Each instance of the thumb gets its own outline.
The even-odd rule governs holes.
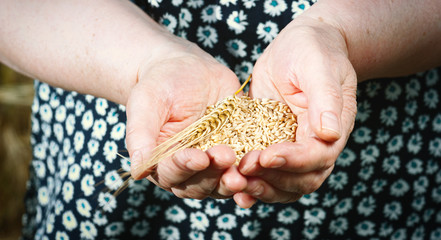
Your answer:
[[[321,139],[325,141],[332,142],[336,141],[342,136],[341,117],[343,106],[343,100],[342,83],[344,80],[334,72],[326,68],[326,66],[317,66],[303,72],[307,76],[303,90],[307,97],[308,104],[308,116],[310,125],[316,135]]]
[[[128,100],[126,109],[127,119],[126,144],[130,155],[131,163],[131,173],[133,178],[137,180],[147,177],[152,170],[146,167],[149,161],[152,150],[157,146],[157,140],[161,128],[165,121],[167,110],[166,101],[156,96],[160,94],[150,93],[140,86],[143,83],[138,83],[138,85],[134,87]]]

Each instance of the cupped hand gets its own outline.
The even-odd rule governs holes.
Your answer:
[[[355,72],[348,58],[345,41],[340,32],[332,26],[317,20],[305,18],[290,23],[275,39],[267,48],[256,63],[253,72],[253,77],[250,89],[251,96],[257,98],[272,98],[286,103],[297,116],[298,126],[295,143],[282,143],[273,145],[262,151],[249,152],[241,161],[239,171],[247,177],[248,185],[242,192],[235,194],[234,198],[237,203],[243,207],[251,207],[257,199],[266,202],[280,202],[284,203],[296,201],[303,195],[310,193],[318,189],[332,171],[335,161],[345,145],[354,124],[356,111],[356,87],[357,81]]]
[[[195,45],[182,39],[172,37],[170,42],[159,47],[167,50],[157,52],[139,69],[138,81],[131,91],[127,104],[127,128],[126,141],[131,159],[131,174],[134,179],[147,178],[160,187],[173,193],[179,197],[202,199],[209,196],[217,198],[231,197],[233,193],[242,189],[246,186],[246,179],[240,174],[234,165],[235,155],[232,149],[226,146],[220,146],[214,147],[205,152],[195,149],[185,149],[162,161],[153,169],[147,167],[152,150],[159,144],[182,130],[202,116],[208,106],[232,94],[241,86],[234,73]]]

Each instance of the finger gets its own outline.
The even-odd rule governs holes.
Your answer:
[[[126,140],[127,148],[129,152],[131,160],[131,171],[133,179],[138,179],[145,178],[152,170],[146,168],[152,149],[156,147],[160,130],[166,119],[168,106],[163,98],[158,98],[156,93],[152,93],[148,92],[151,87],[146,88],[141,85],[144,83],[139,83],[139,85],[134,87],[128,101],[126,110],[127,118]]]
[[[242,192],[246,193],[259,200],[268,203],[274,203],[278,202],[283,203],[287,203],[297,201],[303,195],[295,192],[288,192],[277,189],[279,188],[274,187],[263,180],[255,177],[250,177],[252,178],[248,178],[248,183],[247,188]]]
[[[246,193],[242,192],[237,192],[239,193],[234,194],[233,198],[237,205],[242,208],[246,209],[247,208],[251,208],[257,201],[257,199]]]
[[[171,158],[167,158],[160,162],[157,167],[155,172],[151,174],[151,176],[159,186],[165,189],[170,189],[181,184],[186,181],[197,173],[206,169],[210,164],[210,160],[207,155],[207,154],[200,150],[190,148],[178,152],[174,154]]]

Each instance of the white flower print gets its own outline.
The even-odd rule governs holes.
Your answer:
[[[214,231],[213,235],[212,240],[233,240],[232,235],[227,232],[223,231],[217,232],[219,231]]]
[[[405,105],[404,109],[406,113],[412,116],[415,114],[417,109],[418,109],[418,105],[416,101],[414,99],[413,101],[409,101],[405,103]]]
[[[226,42],[227,50],[229,53],[235,57],[244,57],[246,54],[246,50],[245,52],[246,45],[243,41],[238,39],[233,39],[235,40],[230,40]]]
[[[237,0],[220,0],[220,4],[224,5],[228,7],[230,4],[231,3],[232,5],[236,5]]]
[[[83,132],[81,131],[77,131],[74,136],[74,148],[76,152],[80,152],[82,150],[84,143],[85,137]]]
[[[287,5],[285,1],[283,0],[265,0],[264,5],[264,12],[272,17],[279,16],[287,9]]]
[[[380,117],[381,123],[385,124],[387,126],[393,126],[398,118],[397,108],[390,106],[389,107],[382,109],[380,113]]]
[[[380,153],[378,147],[375,145],[368,145],[366,148],[361,151],[360,156],[362,161],[362,165],[365,166],[365,165],[374,163],[378,157]]]
[[[188,236],[189,236],[189,239],[192,240],[204,240],[205,238],[204,239],[204,234],[202,232],[198,231],[191,231]]]
[[[125,221],[129,221],[133,219],[134,218],[140,217],[139,216],[139,212],[132,208],[129,208],[125,210],[123,214],[123,218]]]
[[[203,0],[188,0],[187,2],[187,6],[188,6],[195,9],[200,8],[203,4],[204,3]]]
[[[398,99],[402,91],[401,87],[395,82],[393,81],[386,87],[385,92],[385,98],[389,100],[394,101]]]
[[[283,240],[287,240],[291,239],[291,235],[289,230],[285,228],[279,227],[281,228],[275,228],[270,231],[271,240],[272,239]]]
[[[440,133],[441,131],[441,114],[437,114],[434,118],[432,122],[432,128],[435,132]]]
[[[322,223],[326,216],[326,212],[322,209],[320,208],[312,208],[314,209],[307,210],[305,211],[304,216],[304,223],[306,226],[311,225],[323,224]]]
[[[323,206],[328,207],[333,206],[337,201],[338,200],[336,195],[335,195],[331,193],[326,193],[323,199],[322,204]]]
[[[221,7],[219,5],[215,5],[211,4],[204,8],[201,13],[201,18],[203,22],[210,23],[214,23],[222,19]]]
[[[106,236],[110,237],[114,237],[119,235],[124,231],[124,227],[123,223],[119,222],[115,222],[106,226],[105,231]]]
[[[369,221],[363,221],[361,222],[355,226],[355,228],[357,232],[357,234],[364,237],[373,235],[375,232],[375,225],[373,222]]]
[[[387,185],[387,181],[383,179],[378,179],[374,180],[374,181],[372,185],[372,189],[374,193],[378,193],[382,191],[383,191],[384,187]]]
[[[75,102],[72,94],[74,93],[71,93],[66,96],[65,105],[67,109],[71,109],[75,107]]]
[[[421,149],[423,144],[421,135],[418,133],[414,134],[409,138],[409,140],[407,146],[408,151],[411,153],[417,154]]]
[[[143,237],[147,235],[150,230],[150,226],[148,222],[144,220],[137,222],[131,227],[131,233],[135,236],[139,237]]]
[[[413,159],[405,165],[409,174],[414,175],[421,173],[424,169],[423,168],[423,162],[419,159]]]
[[[389,132],[385,131],[382,127],[382,129],[379,129],[376,135],[376,143],[381,144],[382,144],[389,140],[390,136]]]
[[[67,111],[65,106],[59,106],[55,111],[55,120],[59,122],[64,122],[66,118],[66,111]]]
[[[257,44],[253,46],[253,49],[251,53],[251,60],[255,61],[261,56],[263,52],[262,48],[260,44]]]
[[[431,159],[427,161],[426,172],[426,173],[431,174],[435,173],[439,168],[439,166],[437,162]]]
[[[429,121],[430,117],[427,115],[421,115],[420,117],[419,115],[418,122],[419,128],[423,130],[424,129],[426,128],[427,124]]]
[[[282,223],[285,224],[290,224],[299,219],[299,214],[295,209],[291,207],[287,207],[287,208],[281,210],[277,215],[277,220]]]
[[[257,27],[257,32],[258,38],[263,40],[264,43],[270,43],[277,35],[279,31],[277,24],[271,21],[268,21],[264,23],[259,23]]]
[[[94,224],[91,222],[87,220],[85,221],[80,223],[80,227],[81,235],[80,233],[81,239],[95,239],[97,235],[97,230]]]
[[[107,124],[105,120],[103,119],[99,119],[95,121],[93,125],[92,137],[98,140],[102,140],[104,135],[106,134],[107,130]]]
[[[173,33],[174,32],[177,25],[178,25],[178,21],[175,16],[172,15],[168,13],[165,13],[159,21],[159,23],[160,23],[164,26],[171,32]]]
[[[154,192],[153,193],[155,197],[161,200],[169,200],[173,195],[173,194],[160,188],[154,188]]]
[[[256,220],[252,221],[249,221],[244,224],[241,229],[242,234],[246,237],[252,239],[256,238],[261,230],[261,223]]]
[[[416,228],[411,237],[411,239],[419,240],[423,240],[425,235],[425,230],[423,226],[419,226],[421,227]]]
[[[403,143],[403,136],[401,135],[397,135],[390,140],[387,145],[387,150],[389,153],[393,153],[397,152],[402,148],[404,144]]]
[[[78,100],[77,101],[75,105],[75,115],[77,116],[81,116],[85,110],[85,105],[82,101]]]
[[[90,169],[92,166],[92,161],[89,154],[87,153],[85,154],[81,157],[81,159],[80,164],[82,168],[86,169]]]
[[[243,4],[245,8],[249,9],[254,7],[256,6],[255,2],[258,0],[243,0]]]
[[[173,206],[169,207],[165,212],[165,218],[170,221],[174,223],[179,223],[186,219],[188,217],[183,209],[176,205]]]
[[[360,215],[367,216],[371,215],[374,211],[376,207],[376,201],[374,197],[373,196],[369,196],[364,198],[358,203],[357,210]]]
[[[114,191],[118,189],[122,186],[123,182],[123,180],[118,173],[117,170],[113,170],[108,172],[105,174],[104,182],[108,189]]]
[[[107,115],[106,120],[110,126],[111,125],[112,125],[118,122],[118,120],[119,114],[118,114],[116,109],[115,108],[111,108],[108,112]]]
[[[192,208],[199,209],[202,207],[201,200],[193,199],[184,199],[184,203],[190,207]]]
[[[231,214],[223,214],[217,218],[216,223],[218,228],[224,230],[230,230],[236,227],[237,226],[236,217],[235,215]]]
[[[421,211],[425,205],[426,201],[424,196],[419,196],[421,197],[416,197],[412,202],[412,208],[418,211]]]
[[[145,217],[151,218],[155,217],[161,209],[161,207],[157,205],[148,205],[145,210],[144,213],[147,216]]]
[[[298,201],[300,203],[306,206],[315,205],[318,203],[318,194],[315,192],[314,192],[310,194],[306,194],[301,197]]]
[[[227,22],[229,29],[235,32],[235,34],[239,34],[243,32],[246,28],[247,25],[248,27],[247,16],[242,9],[239,11],[234,11],[228,16],[227,21]]]
[[[379,231],[379,236],[385,237],[388,236],[392,233],[393,229],[392,225],[391,224],[387,222],[383,222],[380,226]]]
[[[257,210],[256,212],[259,218],[264,218],[269,217],[272,212],[274,212],[274,207],[272,205],[266,204],[263,204],[259,205]]]
[[[213,201],[208,201],[206,205],[205,206],[205,213],[209,216],[214,217],[212,216],[217,216],[221,213],[220,212],[219,206],[215,205]]]
[[[61,124],[57,123],[56,122],[53,126],[53,131],[57,140],[57,141],[61,143],[64,136],[64,132],[62,127]]]
[[[95,160],[94,163],[93,168],[93,172],[94,176],[99,177],[100,177],[105,170],[105,166],[101,161]]]
[[[182,8],[179,15],[179,26],[182,28],[188,28],[190,26],[190,22],[191,22],[193,17],[192,16],[191,12],[187,9],[186,8]]]
[[[127,199],[127,203],[128,203],[133,206],[138,207],[144,202],[145,198],[143,194],[137,193],[132,193]]]
[[[318,227],[314,227],[308,226],[310,227],[305,227],[302,231],[303,236],[307,239],[315,239],[319,233],[319,229]]]
[[[439,101],[439,97],[437,91],[434,89],[430,89],[424,93],[424,102],[427,107],[433,109],[437,107]]]
[[[47,187],[43,186],[38,189],[38,201],[42,206],[46,206],[49,202],[49,195]]]
[[[392,157],[385,158],[382,164],[383,171],[390,174],[395,174],[400,167],[400,160],[398,156],[394,155],[390,156]]]
[[[60,153],[58,159],[59,173],[60,179],[64,179],[66,176],[68,172],[69,165],[67,161],[63,160],[63,155],[61,154]]]
[[[250,209],[246,209],[242,208],[237,205],[236,204],[235,210],[235,214],[240,217],[249,216],[251,215],[251,211]]]
[[[339,172],[335,172],[329,176],[328,180],[328,184],[332,189],[336,190],[340,190],[344,188],[344,187],[348,182],[348,177],[346,172],[340,171]]]
[[[439,186],[437,187],[433,189],[432,188],[431,198],[432,198],[434,202],[439,203],[441,203],[441,186]]]
[[[405,89],[406,87],[406,98],[409,99],[417,97],[419,94],[419,90],[420,92],[421,86],[419,80],[415,78],[413,78],[407,83]]]
[[[62,222],[66,229],[70,231],[71,231],[76,228],[78,224],[76,219],[73,213],[69,210],[64,213],[62,217]]]
[[[197,33],[198,41],[201,42],[204,47],[206,47],[213,48],[214,44],[216,44],[218,41],[218,35],[216,29],[210,26],[199,26],[197,30]]]
[[[409,118],[407,118],[403,120],[402,125],[402,131],[405,133],[407,133],[414,128],[414,124],[412,120]]]
[[[357,129],[352,133],[352,137],[353,136],[355,142],[362,144],[370,141],[371,139],[371,131],[369,128],[365,127],[361,127]]]
[[[89,130],[92,126],[94,122],[94,119],[93,114],[91,110],[87,110],[89,111],[86,111],[82,118],[81,124],[82,124],[84,130]]]
[[[71,180],[73,182],[77,181],[80,177],[81,169],[80,165],[75,163],[75,164],[72,165],[69,169],[68,176],[69,180]]]
[[[36,174],[38,178],[42,178],[46,176],[46,167],[44,163],[42,161],[38,160],[33,160],[31,164],[32,164]]]
[[[414,181],[413,186],[414,191],[414,195],[417,195],[422,194],[426,192],[428,188],[429,182],[428,178],[425,176],[421,176],[416,180]]]
[[[207,216],[203,213],[199,211],[192,213],[190,215],[191,228],[194,229],[202,231],[205,231],[209,225],[209,222]]]
[[[46,233],[52,233],[54,229],[55,217],[55,215],[53,214],[49,214],[48,218],[47,216],[46,227]]]
[[[116,159],[117,155],[117,144],[113,141],[106,141],[103,148],[103,154],[105,157],[107,162],[111,163]]]
[[[358,103],[357,108],[356,120],[358,120],[362,122],[364,122],[368,119],[371,114],[372,110],[371,109],[371,103],[370,105],[369,101],[363,101]]]
[[[342,235],[347,231],[348,227],[348,221],[346,218],[340,217],[336,219],[335,219],[330,222],[329,229],[330,232],[336,235]]]
[[[145,191],[150,184],[150,181],[146,180],[148,179],[137,180],[129,179],[129,185],[128,185],[130,193],[136,192],[140,192]]]
[[[372,98],[376,96],[377,94],[379,89],[381,89],[381,84],[379,82],[375,81],[371,81],[367,83],[366,92],[367,95]]]
[[[70,182],[65,182],[63,185],[62,192],[64,201],[67,203],[68,203],[72,200],[74,191],[74,187],[72,183]]]
[[[99,205],[102,209],[103,210],[107,212],[113,212],[117,205],[117,200],[116,202],[115,196],[107,192],[100,192],[98,198],[98,203]]]
[[[429,142],[429,150],[430,154],[434,156],[435,157],[440,157],[441,155],[441,138],[435,138]]]
[[[46,101],[50,100],[49,99],[50,90],[48,85],[45,83],[41,83],[40,81],[40,86],[38,88],[38,94],[41,100]]]
[[[244,79],[244,80],[248,78],[248,76],[252,73],[253,65],[252,63],[247,61],[244,61],[240,64],[235,66],[235,72],[239,79]]]
[[[91,156],[93,156],[98,152],[99,148],[99,144],[100,144],[97,140],[93,139],[92,139],[87,143],[89,152]]]
[[[346,199],[342,199],[339,203],[335,205],[334,210],[334,214],[338,216],[341,215],[345,214],[350,210],[352,209],[352,199],[350,198],[344,198]]]
[[[441,237],[441,228],[439,228],[435,229],[435,230],[431,232],[430,236],[430,240],[439,240]]]
[[[161,239],[168,240],[177,240],[181,239],[179,229],[173,226],[168,226],[166,227],[161,227],[159,232]]]
[[[386,204],[385,205],[383,210],[384,216],[390,220],[397,220],[402,213],[402,208],[401,203],[397,201],[393,201],[393,202]]]
[[[354,152],[348,148],[345,148],[342,152],[338,157],[336,161],[336,165],[338,166],[345,167],[350,166],[352,162],[356,159],[356,156]]]
[[[408,183],[404,180],[402,179],[400,179],[396,181],[390,186],[390,194],[393,196],[400,197],[407,193],[410,188]]]
[[[438,71],[433,69],[431,70],[429,70],[426,75],[426,85],[430,87],[430,86],[434,86],[438,81],[439,80]]]
[[[113,127],[111,132],[110,137],[115,140],[120,140],[124,137],[125,133],[125,124],[123,123],[118,123]]]
[[[435,210],[432,208],[428,208],[430,209],[426,209],[423,214],[423,220],[424,222],[428,222],[432,217],[433,213],[434,215]],[[441,190],[441,187],[440,188]]]
[[[42,123],[41,126],[41,130],[43,133],[44,137],[45,137],[49,138],[52,133],[52,131],[50,125],[46,123]]]
[[[300,0],[298,1],[293,1],[291,6],[291,10],[293,13],[292,19],[293,17],[293,19],[300,15],[302,13],[307,9],[310,7],[310,3],[308,1],[304,0]]]
[[[180,6],[182,4],[183,0],[172,0],[172,4],[175,6]]]
[[[364,167],[359,171],[358,176],[362,179],[366,181],[367,180],[371,177],[374,172],[374,167],[372,166],[366,166],[368,167]]]
[[[41,119],[46,122],[51,122],[53,114],[52,109],[48,104],[42,104],[40,107],[40,111]]]
[[[106,216],[102,214],[102,211],[100,210],[96,210],[94,214],[93,221],[96,225],[101,226],[102,226],[106,225],[108,221]]]
[[[418,214],[414,213],[413,213],[408,217],[406,222],[407,226],[415,226],[420,220],[420,218]]]
[[[163,0],[147,0],[150,5],[154,7],[159,7],[159,6],[162,1]]]
[[[356,183],[353,187],[352,192],[352,194],[355,196],[359,196],[363,193],[367,191],[367,188],[365,184],[361,182]]]
[[[76,202],[76,208],[78,213],[83,216],[89,218],[91,216],[91,212],[92,208],[88,201],[85,199],[78,199]]]
[[[81,181],[81,189],[86,197],[92,195],[95,189],[95,182],[93,176],[89,174],[85,174]]]
[[[54,212],[56,216],[58,216],[63,212],[64,208],[64,206],[61,200],[57,199],[55,203]]]

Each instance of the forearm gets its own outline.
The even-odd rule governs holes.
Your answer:
[[[388,1],[375,1],[321,0],[301,17],[315,19],[313,20],[334,26],[341,32],[346,43],[348,56],[357,73],[359,81],[380,77],[401,76],[441,65],[441,1],[435,0],[416,1],[410,0]]]
[[[138,69],[156,55],[160,54],[171,34],[152,20],[139,9],[128,1],[109,0],[81,1],[24,1],[11,0],[2,2],[0,10],[0,60],[11,66],[16,70],[32,77],[37,78],[56,86],[109,99],[122,104],[126,103],[128,93],[137,80]]]

